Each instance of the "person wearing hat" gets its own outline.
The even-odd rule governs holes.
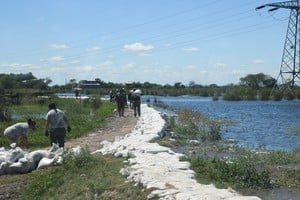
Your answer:
[[[50,143],[51,145],[54,143],[60,145],[58,146],[62,148],[64,147],[66,132],[66,126],[69,133],[71,130],[71,128],[68,120],[64,112],[56,107],[55,103],[51,103],[48,107],[49,109],[48,113],[46,115],[46,123],[45,136],[47,136],[48,138],[49,132],[50,129]]]
[[[3,134],[9,139],[11,143],[15,143],[18,144],[18,141],[20,137],[20,146],[24,147],[28,147],[28,136],[30,131],[35,129],[36,123],[36,122],[29,118],[27,122],[20,122],[10,126],[5,129]]]

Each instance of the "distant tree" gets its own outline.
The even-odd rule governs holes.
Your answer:
[[[69,82],[73,84],[77,84],[77,80],[75,79],[70,79],[70,81]]]
[[[190,81],[188,87],[193,88],[195,85],[195,81]]]
[[[247,86],[251,88],[256,89],[267,87],[272,87],[276,84],[276,80],[270,76],[262,73],[257,73],[259,74],[250,74],[245,77],[241,78],[240,79],[240,85],[243,86]]]
[[[174,82],[174,87],[177,89],[186,87],[180,82],[176,82],[175,84]]]

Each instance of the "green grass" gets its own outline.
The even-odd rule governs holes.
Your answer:
[[[11,115],[17,115],[22,117],[8,122],[4,122],[0,124],[0,132],[4,133],[3,132],[5,128],[15,123],[20,122],[26,122],[28,118],[31,118],[37,122],[36,129],[29,134],[29,148],[34,149],[42,147],[50,146],[49,138],[44,136],[45,124],[44,118],[48,110],[48,104],[51,102],[55,102],[58,108],[64,111],[68,118],[70,122],[72,130],[70,133],[67,133],[66,140],[79,137],[83,135],[104,123],[105,119],[111,114],[113,109],[115,108],[115,104],[108,102],[101,102],[99,99],[85,100],[81,102],[74,99],[63,99],[53,98],[41,104],[38,103],[29,105],[15,105],[10,107]],[[9,141],[1,133],[0,138],[0,146],[9,147]]]
[[[69,156],[64,159],[63,165],[42,170],[37,170],[33,172],[34,177],[30,184],[23,192],[20,199],[28,200],[27,199],[33,200],[44,199],[63,199],[67,200],[78,199],[92,199],[113,200],[122,199],[142,200],[147,199],[148,191],[143,191],[141,187],[135,186],[131,183],[127,182],[125,178],[119,172],[123,163],[123,159],[110,156],[92,155],[86,151],[83,151],[79,156]]]

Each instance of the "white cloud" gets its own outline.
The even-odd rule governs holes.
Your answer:
[[[216,67],[223,68],[227,66],[225,63],[216,63],[216,65],[215,63]]]
[[[121,68],[124,70],[128,70],[135,69],[137,67],[136,64],[137,63],[128,63]]]
[[[55,56],[50,58],[49,57],[49,61],[56,63],[61,62],[65,59],[61,56]]]
[[[258,59],[253,62],[256,64],[264,64],[266,62],[263,60]]]
[[[53,67],[49,69],[49,72],[54,73],[58,72],[62,72],[63,70],[63,68],[59,67]]]
[[[196,47],[190,47],[188,48],[182,48],[182,51],[187,52],[195,52],[200,50]]]
[[[65,49],[69,48],[69,46],[65,44],[51,44],[50,43],[49,48],[56,49]]]
[[[114,63],[113,62],[108,60],[109,61],[104,61],[104,62],[99,64],[100,67],[105,66],[110,66]]]
[[[95,51],[100,51],[101,49],[102,48],[96,46],[94,47],[88,48],[87,50],[88,52]]]
[[[78,67],[79,71],[81,71],[82,73],[86,72],[90,72],[94,70],[96,68],[90,65],[86,65],[84,66],[83,66],[79,68]]]
[[[1,71],[10,71],[12,69],[15,71],[22,71],[29,70],[40,69],[40,67],[32,64],[28,64],[24,63],[26,64],[18,63],[8,63],[6,64],[0,64]]]
[[[197,69],[197,66],[195,65],[188,65],[184,68],[189,69]]]
[[[142,52],[144,53],[140,53],[139,56],[142,57],[147,57],[152,56],[152,54],[146,53]]]
[[[149,51],[153,49],[154,47],[151,45],[144,45],[141,43],[135,43],[131,44],[127,44],[123,46],[124,51],[125,50],[134,51]]]
[[[73,60],[69,63],[74,64],[79,64],[81,62],[78,60]]]

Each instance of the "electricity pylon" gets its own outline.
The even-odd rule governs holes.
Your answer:
[[[300,23],[299,19],[300,15],[300,5],[299,0],[294,0],[290,1],[266,4],[258,7],[255,9],[258,10],[267,7],[272,7],[267,11],[271,12],[281,8],[288,9],[290,10],[289,22],[288,25],[282,58],[280,72],[277,79],[277,86],[280,89],[287,89],[291,90],[295,86],[300,83]]]

